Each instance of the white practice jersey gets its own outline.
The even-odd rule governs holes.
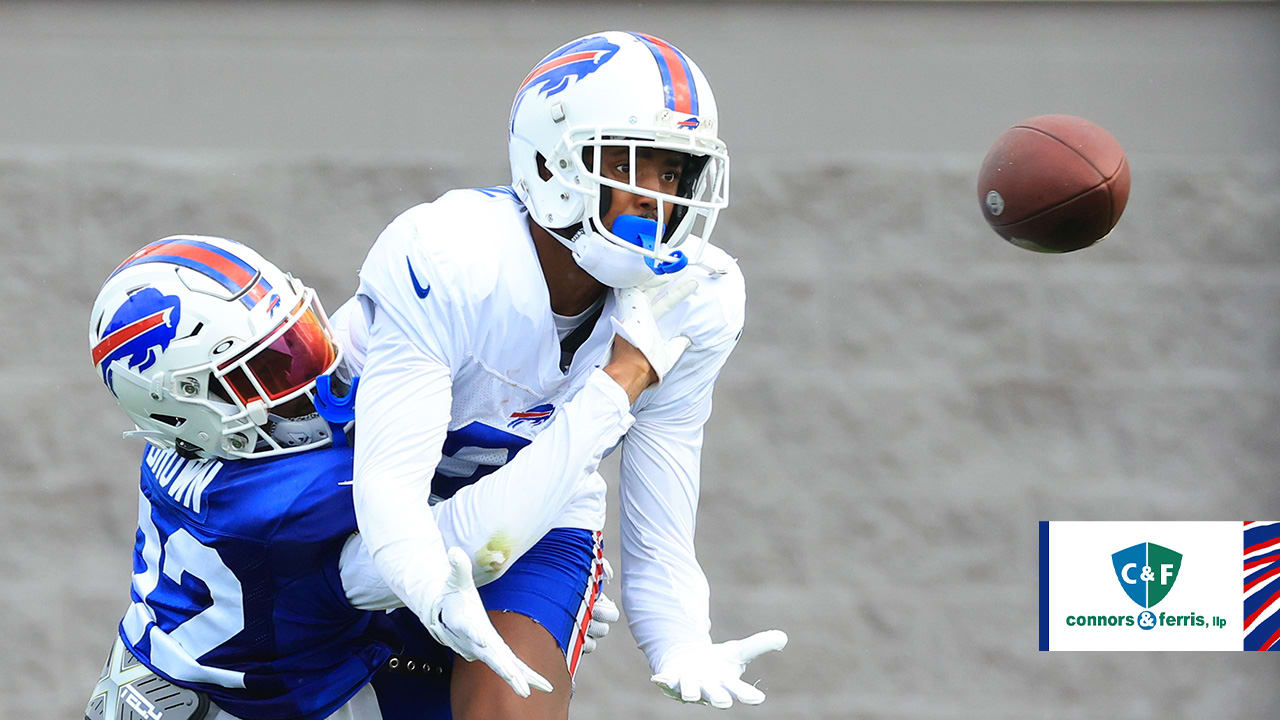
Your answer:
[[[527,212],[508,187],[455,191],[404,212],[384,230],[364,261],[357,296],[334,315],[334,323],[354,370],[360,375],[354,492],[359,525],[376,565],[405,604],[422,614],[442,578],[420,560],[440,551],[440,540],[426,505],[429,496],[446,497],[507,463],[538,437],[546,422],[608,362],[613,335],[608,318],[615,313],[614,293],[607,294],[600,319],[565,368],[549,295],[528,227]],[[678,276],[698,279],[698,289],[658,322],[666,336],[686,335],[693,343],[660,385],[645,390],[632,408],[634,423],[622,441],[620,500],[623,603],[634,635],[655,668],[672,644],[709,641],[708,588],[693,546],[703,425],[710,414],[713,385],[742,330],[745,298],[743,278],[735,262],[719,249],[708,245],[700,266],[691,266]],[[604,526],[606,486],[596,473],[583,479],[554,526],[598,530]]]

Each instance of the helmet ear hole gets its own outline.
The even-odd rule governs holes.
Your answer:
[[[536,152],[535,163],[538,170],[539,176],[544,182],[552,179],[552,174],[547,166],[546,159],[540,152]]]
[[[185,418],[170,415],[155,413],[150,414],[151,419],[158,421],[175,428],[181,427],[186,422]]]

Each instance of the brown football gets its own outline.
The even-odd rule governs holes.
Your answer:
[[[984,217],[991,227],[1010,243],[1029,250],[1050,253],[1072,252],[1095,244],[1112,230],[1125,208],[1130,188],[1130,170],[1122,147],[1109,132],[1084,118],[1061,114],[1035,116],[1010,128],[996,140],[983,162],[978,179],[978,197]]]

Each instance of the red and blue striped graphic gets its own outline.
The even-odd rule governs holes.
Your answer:
[[[1280,650],[1280,552],[1280,522],[1265,522],[1245,521],[1244,526],[1244,558],[1243,569],[1245,650]]]
[[[630,33],[645,44],[654,56],[663,82],[667,109],[689,115],[697,115],[699,111],[697,88],[687,57],[671,44],[657,37],[641,33]],[[691,127],[686,124],[681,127]]]
[[[272,286],[256,269],[232,253],[209,243],[189,238],[170,238],[160,240],[145,246],[128,258],[113,272],[112,276],[129,267],[146,263],[162,262],[185,267],[207,276],[219,283],[248,307],[252,308],[272,291]]]
[[[601,531],[593,531],[593,555],[590,576],[574,625],[568,646],[566,659],[570,676],[574,677],[584,649],[588,627],[592,619],[595,604],[599,597],[605,580],[604,573],[603,536]]]

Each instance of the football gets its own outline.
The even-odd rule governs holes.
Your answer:
[[[977,191],[982,212],[989,225],[1008,242],[1025,249],[1047,253],[1065,253],[1089,247],[1105,237],[1117,223],[1125,207],[1130,190],[1130,171],[1123,148],[1109,132],[1084,118],[1057,114],[1032,117],[1012,127],[997,139],[983,161],[978,178]]]

